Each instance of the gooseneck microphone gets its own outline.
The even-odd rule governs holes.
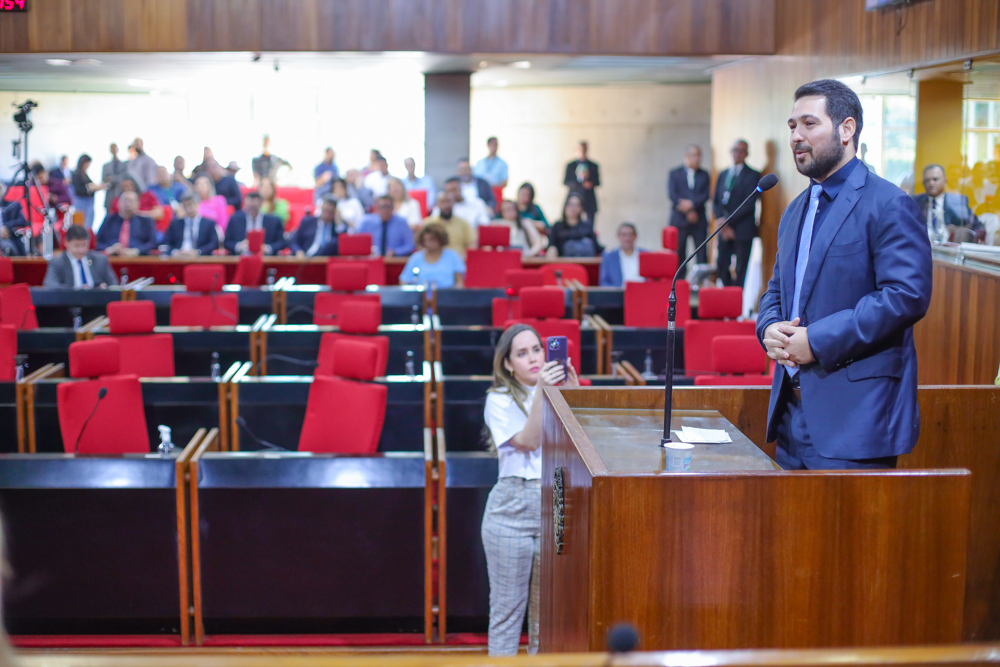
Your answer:
[[[605,664],[606,667],[611,665],[616,655],[629,653],[635,650],[639,643],[639,636],[637,630],[630,623],[621,623],[612,627],[607,634],[607,642],[608,658]]]
[[[292,451],[287,449],[262,440],[255,435],[250,429],[245,419],[241,416],[235,420],[240,429],[255,443],[263,449],[266,449],[282,451]]]
[[[674,361],[676,329],[675,325],[676,311],[676,283],[682,271],[691,259],[715,237],[743,207],[758,195],[773,188],[778,182],[778,177],[774,174],[769,174],[762,177],[754,190],[725,220],[710,236],[696,248],[695,252],[687,256],[684,262],[680,264],[673,278],[669,298],[667,344],[667,356],[663,436],[661,440],[661,447],[671,442],[670,431],[670,419],[672,411],[672,384],[674,373]]]
[[[108,392],[107,387],[101,387],[98,393],[97,400],[91,412],[85,421],[77,438],[74,448],[74,454],[78,454],[80,443],[91,418],[93,417],[100,403],[106,396]]]

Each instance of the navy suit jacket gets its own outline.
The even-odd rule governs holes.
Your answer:
[[[24,216],[20,201],[14,201],[10,202],[4,201],[0,203],[2,225],[7,228],[9,238],[3,241],[3,250],[0,250],[0,254],[7,254],[15,256],[23,256],[25,253],[22,237],[14,235],[16,231],[28,226],[29,224],[27,220]]]
[[[971,210],[966,196],[952,193],[944,193],[944,209],[945,217],[944,224],[949,225],[966,227],[975,231],[982,230],[983,226]],[[931,200],[928,194],[915,195],[914,199],[921,211],[921,220],[926,223]]]
[[[733,184],[728,201],[723,203],[728,175],[731,168],[720,173],[717,182],[713,200],[713,210],[716,218],[724,217],[728,218],[730,211],[734,210],[749,196],[756,195],[728,224],[735,234],[736,239],[740,241],[751,241],[757,235],[756,214],[756,201],[759,196],[755,194],[755,190],[762,175],[745,164]]]
[[[290,239],[288,244],[294,254],[299,251],[307,252],[312,245],[318,228],[319,219],[315,216],[308,216],[301,221],[299,226]],[[334,229],[328,242],[320,246],[315,256],[334,256],[338,255],[338,230]]]
[[[917,397],[917,362],[911,327],[926,314],[932,292],[932,265],[929,239],[917,206],[905,192],[871,172],[859,161],[831,206],[813,241],[800,293],[801,315],[816,362],[800,367],[801,404],[815,448],[823,457],[855,460],[900,455],[912,450],[920,431]],[[789,320],[793,298],[798,234],[809,198],[808,188],[785,209],[778,231],[778,251],[773,275],[760,301],[756,332],[760,341],[769,324]],[[779,365],[775,372],[768,413],[767,441],[774,440],[782,411],[778,401],[786,367]]]
[[[130,222],[130,236],[129,247],[139,249],[141,255],[148,255],[158,244],[154,225],[151,219],[143,216],[135,215]],[[102,251],[118,242],[119,235],[123,220],[120,214],[114,213],[107,216],[96,235],[96,250]]]
[[[239,185],[234,176],[230,175],[226,175],[215,183],[216,193],[223,196],[226,200],[228,204],[239,210],[242,205],[242,194],[240,190]]]
[[[195,247],[201,255],[209,255],[219,247],[219,241],[215,221],[207,218],[201,218],[196,234]],[[163,243],[170,247],[168,251],[172,252],[181,248],[183,244],[185,217],[175,217],[171,222],[164,236]]]
[[[686,199],[692,201],[699,218],[697,225],[707,225],[707,219],[705,207],[706,203],[710,198],[710,177],[707,171],[698,168],[695,173],[695,186],[693,190],[688,186],[687,175],[685,167],[681,166],[670,172],[668,176],[668,196],[672,204],[672,211],[670,221],[670,226],[681,227],[689,225],[686,215],[677,209],[679,200]]]
[[[599,274],[599,285],[602,287],[624,287],[623,277],[621,267],[621,257],[619,252],[620,248],[606,249],[602,255]],[[642,253],[649,252],[645,249],[637,248],[637,252]]]
[[[277,254],[281,250],[288,246],[284,234],[283,223],[279,217],[269,214],[263,214],[262,221],[264,232],[264,244],[270,246],[273,254]],[[235,245],[246,238],[247,218],[245,211],[236,211],[229,220],[224,237],[224,247],[231,254],[236,254]]]

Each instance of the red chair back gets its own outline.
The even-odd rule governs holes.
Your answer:
[[[257,254],[262,252],[264,242],[265,234],[263,229],[256,229],[246,232],[247,248],[251,254]]]
[[[678,248],[678,231],[676,227],[668,226],[663,229],[662,236],[662,245],[664,249],[672,251],[676,253]]]
[[[481,248],[491,247],[496,248],[505,248],[510,246],[510,227],[503,225],[483,225],[478,228],[478,247]]]
[[[508,297],[518,297],[522,288],[527,287],[540,287],[545,285],[545,276],[541,271],[533,270],[518,269],[505,272],[506,292]]]
[[[110,336],[101,336],[100,340],[110,339],[117,341],[119,348],[119,373],[144,377],[171,377],[175,375],[173,338],[171,333],[153,333],[156,322],[155,304],[151,301],[120,301],[108,303],[107,310]]]
[[[533,327],[543,339],[553,336],[566,336],[569,342],[570,354],[574,368],[580,372],[580,361],[576,352],[581,349],[580,322],[574,319],[565,319],[565,293],[563,289],[550,287],[525,287],[520,291],[521,319],[505,322],[505,329],[515,323],[525,323]]]
[[[37,209],[46,207],[49,195],[47,186],[41,186],[41,199],[38,195],[37,191],[33,188],[30,189],[30,199],[32,206],[30,212],[23,201],[24,186],[18,185],[10,185],[7,190],[3,201],[12,201],[19,200],[22,208],[22,212],[27,220],[32,223],[33,229],[33,234],[39,232],[44,219]]]
[[[734,286],[719,288],[704,288],[699,291],[699,302],[698,311],[699,319],[715,319],[736,318],[741,316],[743,296],[741,287]]]
[[[420,205],[422,217],[426,218],[429,214],[429,211],[427,197],[428,194],[426,190],[418,189],[408,190],[408,195]]]
[[[496,251],[477,249],[468,249],[467,254],[467,272],[465,284],[469,288],[497,288],[505,286],[505,275],[507,271],[521,269],[521,250],[500,250]]]
[[[342,312],[346,305],[361,300],[381,304],[380,295],[376,293],[350,293],[320,292],[315,295],[314,306],[314,324],[318,326],[340,326]]]
[[[226,283],[225,276],[225,267],[221,264],[187,264],[183,270],[183,279],[186,290],[190,292],[220,292]]]
[[[13,325],[0,325],[0,381],[7,382],[13,382],[16,376],[17,330]]]
[[[0,324],[12,325],[19,330],[33,330],[38,328],[38,322],[29,287],[27,284],[19,283],[0,288]]]
[[[374,344],[378,352],[377,356],[375,377],[383,377],[386,373],[390,342],[388,336],[368,335],[361,336],[336,332],[327,332],[321,335],[320,348],[317,360],[318,364],[314,374],[318,376],[334,376],[335,347],[339,341],[361,339]]]
[[[0,285],[6,285],[14,283],[14,272],[12,259],[0,255]]]
[[[702,375],[694,377],[694,384],[697,386],[770,386],[772,383],[772,377],[765,375],[731,375],[727,376],[709,375]]]
[[[687,324],[684,331],[684,365],[686,375],[693,375],[702,374],[713,371],[714,365],[712,354],[713,340],[719,336],[755,336],[755,323],[752,321],[691,319]]]
[[[662,252],[650,252],[640,253],[639,258],[639,272],[642,277],[648,280],[662,280],[671,281],[676,273],[678,266],[678,257],[676,253],[671,251],[666,251]]]
[[[114,335],[137,334],[153,333],[156,323],[155,302],[144,300],[136,301],[114,301],[109,303],[106,310],[109,321],[109,332]]]
[[[671,282],[663,279],[643,282],[629,282],[625,284],[624,303],[624,324],[629,327],[650,328],[666,328],[668,324],[668,304]],[[684,280],[678,280],[676,287],[677,300],[676,323],[677,328],[684,328],[691,318],[690,297],[690,284]]]
[[[751,374],[766,375],[768,368],[768,357],[755,335],[750,336],[716,336],[712,341],[711,349],[712,361],[712,369],[719,373],[744,375]]]
[[[372,253],[372,234],[340,234],[338,237],[338,254],[341,256],[370,256]]]
[[[348,262],[331,260],[327,262],[326,275],[326,285],[333,290],[344,292],[364,291],[368,284],[369,270],[366,264],[362,262]]]
[[[589,286],[589,276],[585,267],[578,264],[566,263],[544,264],[540,270],[543,276],[545,285],[558,285],[558,279],[557,272],[561,272],[563,284],[566,285],[569,280],[576,280],[585,286]]]
[[[233,327],[239,323],[239,310],[238,295],[233,293],[224,293],[205,295],[195,295],[179,293],[171,296],[170,326],[199,327]]]
[[[249,255],[241,256],[238,262],[234,276],[233,283],[245,287],[256,287],[261,284],[263,275],[263,259],[261,255],[256,253]],[[255,235],[258,232],[250,232]]]

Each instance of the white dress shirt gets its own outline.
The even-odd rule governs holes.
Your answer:
[[[378,197],[387,194],[388,188],[388,183],[391,175],[384,175],[378,171],[373,171],[366,175],[364,179],[364,185],[373,193],[374,197]]]
[[[479,195],[479,191],[477,182],[474,177],[470,182],[466,183],[460,181],[463,199],[467,201],[479,200],[482,201]]]
[[[356,198],[348,197],[338,201],[337,208],[343,221],[353,230],[357,228],[365,214],[364,208]]]
[[[327,223],[320,219],[318,222],[316,232],[312,243],[306,252],[307,256],[311,257],[316,255],[319,251],[324,240],[327,229],[330,229],[330,238],[332,239],[335,232],[333,229],[333,223]]]
[[[455,202],[453,206],[453,213],[454,215],[467,221],[475,228],[481,225],[486,225],[490,224],[491,216],[485,203],[478,197],[474,199],[465,199],[461,202]],[[439,208],[435,207],[432,213],[432,217],[438,217],[440,214]]]
[[[629,282],[643,282],[646,280],[640,275],[639,262],[639,251],[634,249],[631,255],[626,255],[622,249],[619,249],[619,254],[623,284]]]
[[[541,446],[530,452],[519,450],[508,442],[525,428],[527,416],[517,405],[511,396],[504,391],[488,392],[484,413],[485,421],[497,448],[499,464],[499,477],[518,477],[531,480],[541,478]],[[530,410],[537,387],[529,387],[527,397],[524,402],[525,409]]]
[[[691,169],[692,168],[685,167],[686,174],[687,178],[687,181],[689,189],[693,190],[695,186],[695,170]]]
[[[70,261],[73,275],[73,289],[80,289],[86,287],[94,287],[94,282],[92,274],[90,270],[90,264],[89,257],[85,256],[82,261],[77,259],[67,252],[67,255]],[[80,274],[81,265],[87,282],[85,286],[81,280],[81,272]]]

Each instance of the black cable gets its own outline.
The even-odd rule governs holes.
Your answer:
[[[210,302],[215,312],[232,321],[234,325],[238,325],[238,317],[222,310],[217,305],[215,299],[215,292],[214,290],[218,273],[213,278],[213,279],[209,293]]]
[[[304,366],[314,367],[318,367],[318,361],[308,360],[304,360],[277,354],[270,354],[265,356],[261,363],[273,360],[282,361],[288,363]]]

